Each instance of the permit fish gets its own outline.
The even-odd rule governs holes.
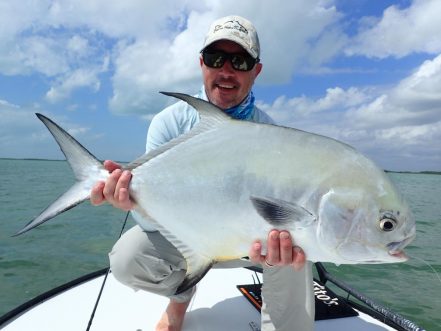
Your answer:
[[[415,238],[415,222],[410,209],[387,175],[370,160],[348,145],[331,138],[287,127],[236,120],[208,102],[184,94],[162,92],[186,101],[199,112],[200,121],[191,131],[140,157],[125,167],[133,172],[129,193],[137,212],[143,217],[136,220],[144,229],[152,224],[181,252],[187,263],[186,277],[176,293],[182,292],[196,284],[215,262],[241,258],[247,255],[254,240],[259,239],[264,243],[270,229],[282,229],[290,232],[298,246],[302,247],[309,261],[331,262],[337,264],[360,264],[404,262],[407,258],[402,249]],[[37,114],[56,140],[75,174],[76,183],[38,216],[21,229],[16,235],[22,234],[89,198],[92,186],[99,180],[104,181],[109,175],[102,163],[63,129],[47,117]]]

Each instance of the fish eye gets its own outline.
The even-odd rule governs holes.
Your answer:
[[[380,225],[380,229],[386,232],[390,232],[390,231],[394,230],[397,224],[396,220],[386,217],[380,220],[380,222],[379,227]]]

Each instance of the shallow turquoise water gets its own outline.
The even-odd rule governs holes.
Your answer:
[[[17,160],[0,160],[0,315],[33,297],[54,287],[85,274],[107,266],[107,254],[118,237],[125,214],[108,206],[93,207],[87,202],[69,211],[40,227],[19,237],[10,237],[71,185],[73,180],[69,166],[63,161]],[[340,266],[327,265],[328,269],[357,289],[395,311],[414,321],[428,330],[439,330],[441,306],[441,282],[433,272],[419,260],[412,259],[404,264]],[[408,200],[417,220],[417,238],[407,250],[409,254],[423,259],[431,264],[441,274],[441,175],[409,174],[389,174]]]

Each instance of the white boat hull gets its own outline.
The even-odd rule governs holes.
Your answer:
[[[188,309],[182,331],[220,331],[230,330],[245,331],[258,330],[260,323],[260,314],[237,289],[236,285],[253,283],[254,272],[246,269],[212,269],[198,285],[198,289]],[[25,330],[42,331],[71,331],[86,330],[103,281],[103,275],[71,288],[27,310],[0,327],[1,331],[21,331]],[[162,314],[168,302],[166,298],[142,291],[136,292],[118,282],[109,274],[102,296],[94,317],[90,330],[95,331],[123,330],[140,331],[151,331]],[[359,311],[359,316],[327,320],[315,321],[315,331],[352,330],[364,331],[396,330]]]

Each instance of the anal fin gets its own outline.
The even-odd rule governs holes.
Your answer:
[[[197,252],[192,249],[185,243],[174,235],[148,214],[144,209],[137,205],[136,211],[143,217],[153,223],[157,230],[181,253],[185,260],[187,265],[186,270],[186,275],[183,281],[174,294],[179,294],[196,285],[205,275],[211,268],[214,263],[213,257],[206,256],[201,252]]]
[[[189,265],[188,259],[187,261],[187,265],[188,267],[186,275],[183,281],[179,287],[177,289],[175,293],[176,295],[186,291],[187,290],[195,286],[205,275],[211,268],[214,263],[211,260],[210,263],[204,265],[202,264],[196,268],[193,266]]]
[[[206,273],[210,270],[214,263],[213,259],[201,254],[194,251],[189,247],[174,237],[172,238],[165,236],[178,250],[182,254],[186,261],[187,266],[186,271],[186,275],[181,285],[177,289],[175,294],[179,294],[185,291],[194,286],[204,277]]]

